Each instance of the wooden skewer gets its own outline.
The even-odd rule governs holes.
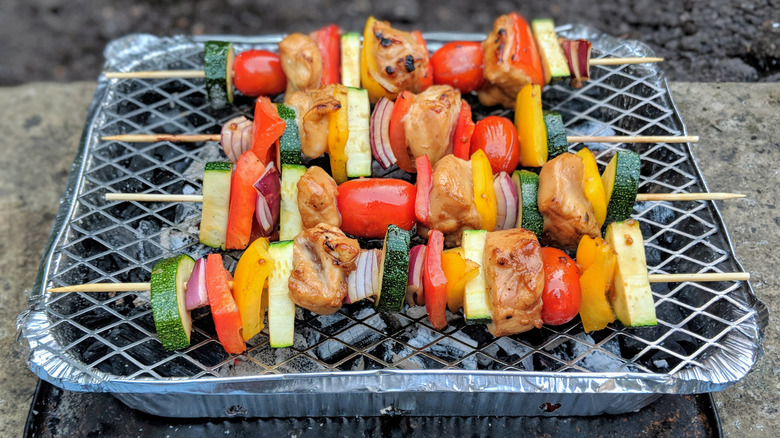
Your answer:
[[[652,274],[648,275],[650,283],[654,283],[671,282],[675,283],[684,282],[710,282],[733,281],[747,281],[751,278],[749,272],[733,272],[731,273],[712,273],[690,274]],[[117,292],[140,291],[150,291],[150,283],[91,283],[89,284],[75,285],[62,287],[48,288],[47,291],[53,293],[84,292],[92,293],[99,292]]]
[[[103,72],[104,76],[108,79],[156,79],[179,78],[205,78],[205,70],[160,70],[158,71],[142,71],[120,72]],[[662,62],[665,59],[657,57],[634,57],[589,59],[589,65],[606,66],[632,64],[638,64]]]
[[[646,201],[673,201],[724,200],[740,198],[745,198],[745,194],[714,192],[716,193],[703,192],[701,193],[660,193],[638,194],[636,198],[637,202]],[[203,201],[203,195],[149,194],[120,193],[107,193],[104,198],[108,201],[128,201],[151,202],[193,202],[197,203]]]
[[[567,143],[676,143],[699,142],[699,136],[567,136]],[[221,134],[201,134],[193,135],[161,134],[124,134],[100,137],[104,141],[119,141],[145,143],[151,143],[163,141],[180,142],[184,143],[191,142],[221,141]]]
[[[652,63],[663,62],[665,58],[655,57],[630,57],[616,58],[607,57],[607,58],[589,59],[589,65],[614,65],[635,64]]]
[[[567,136],[567,142],[570,143],[676,143],[699,142],[699,137],[697,136]]]
[[[105,77],[108,79],[130,79],[134,78],[147,79],[184,78],[205,78],[205,70],[164,70],[162,71],[143,71],[121,72],[104,72]]]

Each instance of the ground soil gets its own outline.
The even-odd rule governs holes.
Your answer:
[[[608,2],[587,0],[528,0],[523,2],[471,0],[442,1],[396,0],[381,2],[358,0],[343,2],[332,0],[227,0],[165,1],[140,0],[131,3],[118,0],[3,0],[0,5],[0,86],[42,80],[68,81],[96,79],[102,64],[102,49],[110,40],[129,33],[176,34],[258,34],[293,31],[311,31],[334,21],[344,29],[361,30],[369,13],[405,28],[486,32],[499,14],[515,9],[528,18],[550,16],[558,23],[584,23],[616,36],[641,40],[667,59],[663,67],[673,81],[779,81],[780,74],[780,0],[733,1],[725,0],[621,0]]]

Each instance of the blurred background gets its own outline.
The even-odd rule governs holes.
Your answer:
[[[0,87],[34,81],[96,80],[103,64],[102,51],[108,41],[130,33],[148,33],[159,35],[239,34],[244,35],[316,30],[327,24],[336,23],[346,30],[362,30],[368,14],[390,21],[399,28],[438,31],[488,32],[497,15],[515,10],[528,18],[552,17],[558,24],[583,23],[615,36],[643,41],[667,61],[662,66],[672,81],[732,81],[745,82],[780,81],[780,0],[619,0],[610,2],[587,0],[530,0],[522,1],[457,0],[449,1],[396,0],[381,2],[366,0],[203,0],[177,1],[139,0],[131,2],[116,0],[1,0],[0,5]]]

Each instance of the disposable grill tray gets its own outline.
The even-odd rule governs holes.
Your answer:
[[[47,294],[45,287],[95,282],[148,282],[152,265],[162,258],[185,252],[197,259],[212,250],[197,243],[200,205],[180,203],[105,202],[106,192],[171,193],[200,193],[203,163],[220,158],[220,149],[216,144],[132,143],[100,140],[100,136],[129,133],[218,133],[223,122],[239,114],[251,114],[251,99],[242,98],[235,105],[216,111],[209,106],[202,79],[107,80],[101,76],[79,150],[30,302],[30,310],[19,319],[23,337],[29,344],[29,367],[42,378],[68,390],[110,392],[132,407],[163,416],[307,416],[404,414],[425,415],[585,415],[635,411],[664,393],[679,394],[720,390],[743,378],[758,358],[768,311],[745,282],[654,284],[652,288],[658,317],[658,327],[624,328],[617,322],[596,333],[585,334],[579,321],[496,339],[482,326],[466,325],[461,314],[448,316],[450,325],[442,332],[431,329],[423,307],[407,308],[400,314],[379,314],[367,303],[349,305],[333,315],[319,316],[298,308],[293,348],[271,349],[266,330],[248,342],[246,354],[228,356],[218,342],[208,311],[195,311],[191,348],[167,353],[157,340],[147,293]],[[544,87],[544,106],[561,112],[570,135],[684,135],[685,129],[657,64],[592,68],[592,79],[577,91],[566,84]],[[637,202],[632,216],[640,221],[645,241],[650,273],[741,272],[719,213],[712,202]],[[604,167],[618,147],[634,150],[642,157],[640,193],[707,191],[688,144],[587,144]],[[160,38],[135,34],[111,43],[106,50],[106,70],[202,69],[202,38]],[[579,25],[560,28],[563,37],[592,39],[595,56],[651,56],[651,51],[641,43],[614,39]],[[252,47],[274,50],[281,35],[254,38],[218,37],[236,42],[238,51]],[[450,40],[482,40],[482,34],[426,34],[431,50]],[[241,252],[226,252],[230,270]],[[489,111],[475,104],[477,118]],[[494,109],[493,113],[512,116],[509,111]]]

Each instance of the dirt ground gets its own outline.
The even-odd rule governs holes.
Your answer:
[[[368,15],[372,14],[407,29],[487,32],[498,14],[516,10],[528,18],[551,17],[558,23],[584,23],[616,36],[644,41],[667,60],[663,65],[670,79],[680,81],[779,81],[780,75],[780,0],[661,0],[621,0],[609,2],[595,2],[591,0],[530,0],[522,2],[471,0],[440,1],[394,0],[388,2],[317,0],[232,0],[166,1],[141,0],[133,2],[114,0],[1,0],[0,7],[0,86],[36,81],[95,80],[103,62],[102,50],[109,40],[131,33],[174,34],[258,34],[312,30],[333,22],[348,30],[361,30]]]

